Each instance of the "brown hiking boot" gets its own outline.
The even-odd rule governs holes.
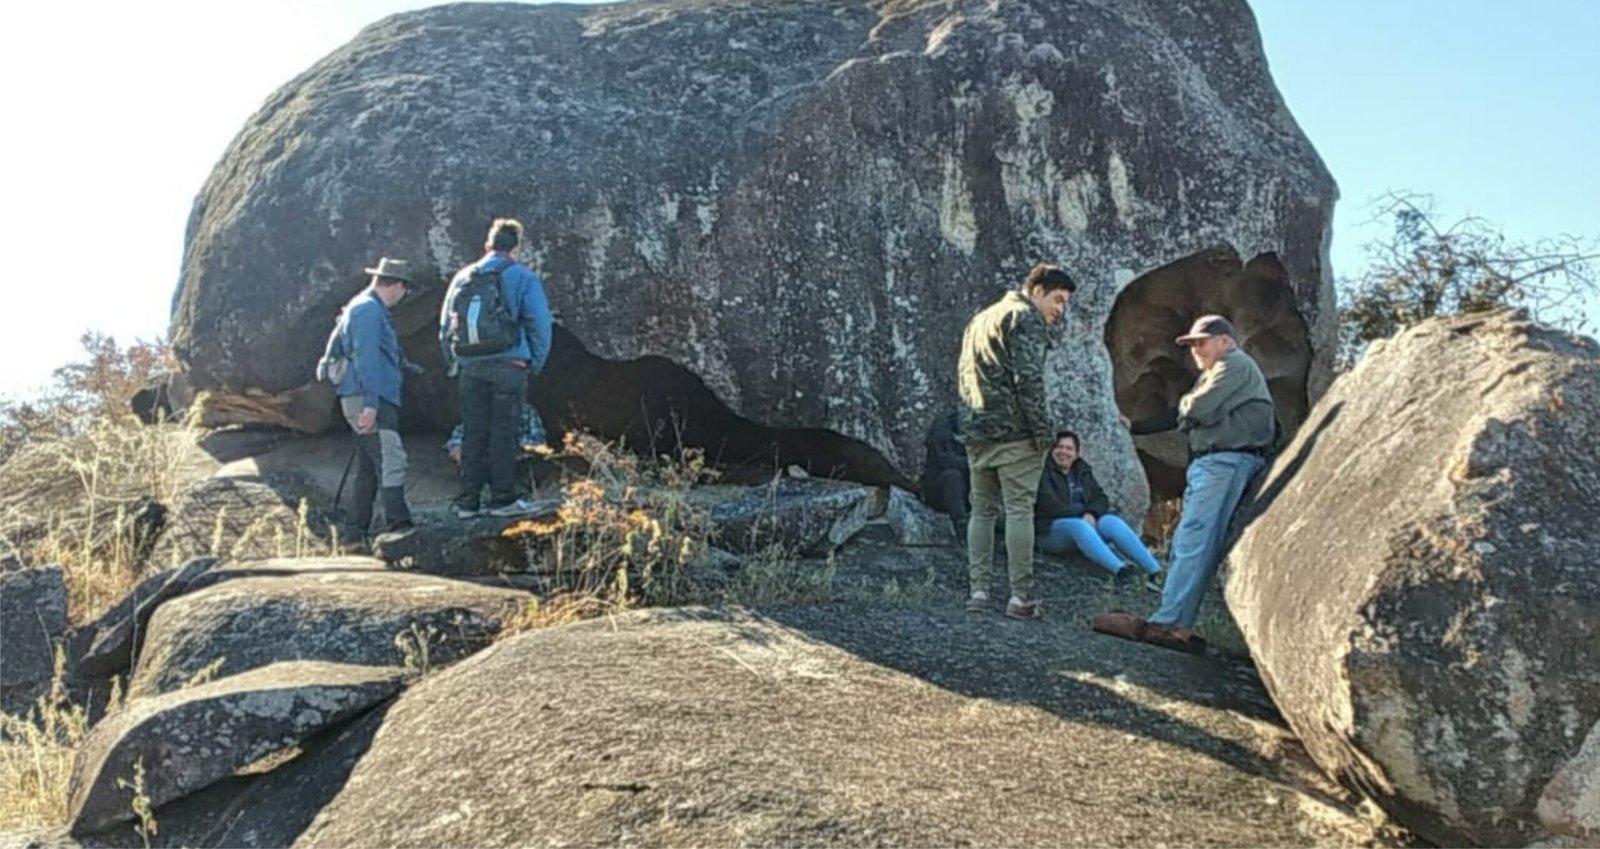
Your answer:
[[[1153,622],[1146,622],[1139,639],[1146,643],[1202,657],[1206,652],[1207,642],[1189,629],[1171,626]]]
[[[989,612],[992,608],[992,604],[987,593],[982,591],[974,591],[969,597],[966,603],[965,607],[968,612],[979,613],[984,613]]]
[[[1089,623],[1092,631],[1128,640],[1140,641],[1146,625],[1145,619],[1124,611],[1116,610],[1094,615]]]
[[[1021,620],[1030,620],[1042,618],[1042,608],[1036,600],[1021,598],[1017,596],[1012,596],[1005,609],[1005,615],[1010,618]]]

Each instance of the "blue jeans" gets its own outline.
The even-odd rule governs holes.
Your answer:
[[[1126,557],[1145,573],[1154,574],[1160,571],[1160,565],[1127,523],[1114,514],[1097,517],[1094,527],[1082,518],[1058,518],[1051,523],[1049,531],[1039,539],[1039,547],[1048,553],[1060,555],[1076,550],[1096,564],[1113,573],[1120,573],[1126,566],[1122,558]]]
[[[1202,599],[1223,557],[1230,519],[1252,480],[1265,464],[1263,457],[1243,452],[1220,452],[1195,459],[1189,464],[1180,523],[1172,542],[1169,569],[1160,608],[1149,621],[1192,629]]]

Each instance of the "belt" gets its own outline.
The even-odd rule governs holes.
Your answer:
[[[1208,455],[1224,453],[1237,453],[1248,454],[1264,458],[1270,458],[1274,452],[1268,447],[1254,447],[1252,448],[1231,448],[1209,449],[1191,453],[1191,461]]]

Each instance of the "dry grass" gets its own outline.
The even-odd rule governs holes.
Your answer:
[[[88,621],[121,598],[143,576],[144,560],[152,542],[136,511],[149,502],[171,503],[182,481],[180,438],[171,427],[147,427],[130,415],[102,415],[86,422],[74,421],[69,413],[61,410],[54,425],[35,434],[28,445],[8,459],[0,473],[0,522],[25,562],[61,564],[69,590],[69,612],[73,621]]]
[[[22,718],[0,713],[0,830],[48,826],[66,822],[69,784],[74,758],[88,731],[88,717],[84,708],[71,702],[65,690],[65,653],[58,646],[51,689]],[[120,687],[114,681],[110,707],[121,703]]]
[[[517,523],[504,532],[523,541],[530,571],[549,576],[544,601],[534,600],[505,628],[504,635],[624,612],[637,607],[706,603],[761,605],[789,604],[832,597],[834,578],[833,564],[819,569],[777,545],[741,558],[738,572],[729,579],[710,565],[712,527],[707,506],[694,493],[718,478],[698,449],[681,449],[675,457],[640,458],[585,436],[569,436],[564,452],[580,456],[587,474],[563,485],[564,503],[555,517]]]
[[[529,570],[548,576],[544,601],[534,600],[505,628],[504,635],[621,612],[638,605],[672,603],[685,597],[690,583],[687,573],[698,557],[704,557],[710,528],[707,513],[690,502],[687,492],[697,484],[714,480],[716,473],[705,466],[703,453],[685,450],[681,460],[644,460],[590,438],[569,435],[563,451],[581,457],[588,473],[563,485],[564,502],[555,517],[519,522],[506,530],[505,535],[522,540]]]
[[[91,362],[58,370],[59,387],[41,400],[24,403],[0,402],[0,541],[27,563],[61,565],[67,587],[69,617],[75,624],[90,621],[123,598],[145,575],[153,541],[149,523],[140,521],[141,504],[173,504],[185,481],[186,445],[194,441],[185,424],[145,425],[128,412],[128,400],[147,367],[129,371],[113,341],[96,337]],[[0,830],[54,826],[66,822],[68,789],[74,758],[89,729],[88,712],[68,696],[65,652],[58,645],[51,689],[22,716],[0,714]],[[302,508],[295,531],[276,534],[281,555],[314,554]],[[122,703],[115,680],[107,712]],[[141,814],[140,825],[153,835],[155,820]],[[208,668],[190,682],[197,683],[218,672]]]

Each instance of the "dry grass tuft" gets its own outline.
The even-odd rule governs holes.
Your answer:
[[[544,600],[531,602],[505,630],[505,635],[623,612],[641,606],[664,606],[699,603],[788,604],[832,596],[834,573],[831,563],[821,570],[799,560],[793,552],[776,546],[742,557],[738,572],[729,579],[710,565],[712,527],[708,508],[694,490],[716,481],[717,472],[707,467],[702,450],[684,448],[674,457],[641,458],[582,435],[569,437],[563,451],[579,456],[587,473],[563,485],[565,501],[556,516],[519,522],[504,532],[523,541],[530,571],[550,576]]]
[[[58,646],[55,658],[55,668],[50,690],[22,718],[0,713],[0,830],[57,825],[67,820],[69,783],[76,753],[88,733],[88,718],[84,707],[71,702],[65,688],[65,651]],[[114,681],[108,709],[121,703],[120,685]]]

